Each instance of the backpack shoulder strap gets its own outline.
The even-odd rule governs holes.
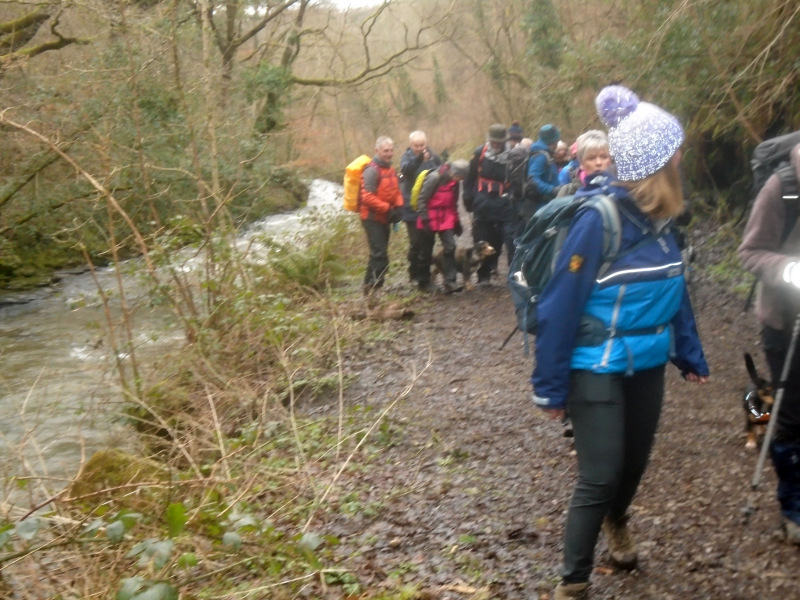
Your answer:
[[[622,231],[620,214],[614,197],[602,194],[594,197],[586,204],[591,206],[600,213],[603,220],[604,236],[604,246],[603,253],[604,261],[600,270],[600,277],[604,274],[614,261],[619,251],[621,244]]]
[[[781,195],[784,202],[785,212],[785,216],[784,227],[781,236],[781,246],[785,242],[800,217],[800,209],[799,184],[793,166],[789,164],[784,164],[776,171],[780,179],[781,185]]]
[[[478,159],[478,166],[477,170],[479,178],[482,174],[482,163],[487,150],[488,144],[489,143],[485,143],[482,148]]]

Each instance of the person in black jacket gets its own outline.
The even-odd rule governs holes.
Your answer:
[[[474,241],[487,241],[497,252],[485,260],[477,272],[479,285],[489,285],[492,273],[497,269],[499,256],[505,244],[509,264],[513,258],[514,248],[513,241],[518,231],[518,218],[510,191],[507,176],[508,151],[506,145],[506,127],[500,123],[490,126],[486,142],[476,149],[470,162],[469,172],[464,182],[463,191],[464,205],[467,211],[473,212],[472,233]]]

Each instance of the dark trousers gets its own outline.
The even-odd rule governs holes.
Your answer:
[[[800,423],[800,350],[799,346],[794,352],[794,359],[786,380],[779,410],[775,436],[770,447],[771,458],[778,478],[777,495],[782,515],[800,525]],[[780,380],[790,341],[790,332],[777,330],[766,326],[762,330],[762,339],[765,355],[776,390]]]
[[[413,221],[405,221],[408,234],[409,244],[407,258],[409,266],[408,268],[409,278],[412,283],[424,283],[430,280],[429,271],[430,264],[428,266],[428,274],[426,278],[424,271],[419,261],[420,251],[420,230],[417,228],[416,219]]]
[[[587,371],[573,371],[567,406],[573,425],[578,464],[578,478],[568,511],[565,530],[563,578],[566,583],[587,582],[593,568],[594,551],[603,520],[607,516],[615,520],[625,516],[647,466],[661,411],[664,389],[664,365],[625,376],[621,374],[597,374]]]
[[[419,249],[418,261],[420,277],[419,280],[420,285],[427,285],[430,281],[430,270],[432,262],[432,258],[437,232],[419,230]],[[443,274],[445,283],[455,284],[457,273],[455,261],[455,257],[456,241],[454,231],[451,229],[438,232],[439,239],[442,245],[443,257]]]
[[[486,241],[495,249],[496,253],[485,260],[477,272],[479,282],[489,280],[492,272],[496,270],[503,247],[505,246],[508,264],[512,261],[515,248],[513,242],[517,234],[519,226],[519,218],[515,207],[509,196],[493,196],[481,197],[476,197],[473,216],[472,233],[474,241]]]
[[[364,279],[365,286],[371,286],[375,288],[381,287],[384,283],[386,273],[388,269],[389,262],[388,255],[388,247],[391,228],[389,224],[384,224],[370,219],[366,219],[361,221],[366,234],[369,250],[369,255],[366,273]]]

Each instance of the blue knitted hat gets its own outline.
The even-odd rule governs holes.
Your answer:
[[[549,146],[557,143],[560,139],[560,131],[555,125],[551,124],[545,124],[539,131],[539,139],[547,145]]]
[[[521,126],[518,121],[514,121],[508,129],[508,136],[509,140],[520,141],[524,136],[523,128]]]
[[[626,87],[617,85],[606,87],[599,93],[595,101],[599,117],[608,128],[609,150],[616,164],[617,176],[620,181],[639,181],[655,173],[665,165],[680,147],[684,140],[684,131],[678,120],[672,115],[652,104],[645,102],[640,102],[638,97]]]

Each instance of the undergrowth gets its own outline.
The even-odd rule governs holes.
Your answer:
[[[342,356],[350,345],[375,343],[384,325],[352,316],[374,307],[359,292],[365,254],[363,233],[352,215],[312,219],[294,238],[256,238],[244,249],[218,238],[203,240],[202,267],[190,271],[176,268],[168,251],[158,257],[161,278],[153,284],[153,296],[172,308],[184,328],[187,343],[159,361],[160,369],[127,365],[119,369],[130,399],[129,417],[143,439],[142,457],[112,449],[91,456],[73,482],[29,511],[6,505],[0,530],[0,563],[7,598],[115,598],[119,600],[164,600],[182,598],[287,598],[335,592],[342,597],[397,599],[418,597],[415,589],[401,586],[376,593],[363,589],[356,573],[333,561],[330,552],[340,541],[326,532],[320,514],[332,511],[342,515],[377,514],[383,509],[360,485],[357,475],[381,449],[392,445],[398,432],[388,424],[390,410],[408,390],[401,392],[381,412],[345,408],[342,395],[346,384]],[[174,246],[174,240],[162,239],[163,248]]]

